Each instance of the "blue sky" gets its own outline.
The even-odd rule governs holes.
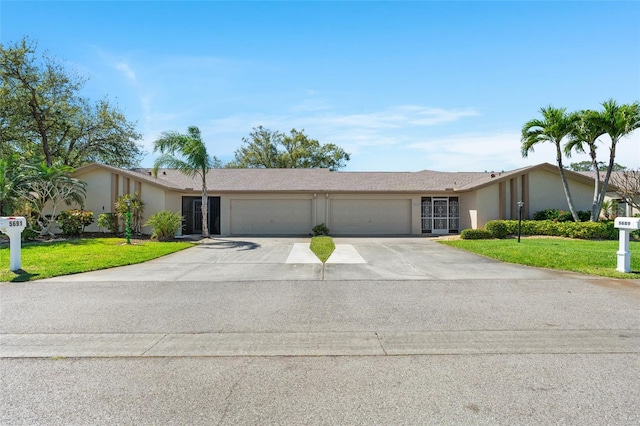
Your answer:
[[[527,120],[538,117],[540,107],[551,105],[572,110],[595,109],[608,97],[627,104],[640,98],[640,2],[475,1],[471,2],[225,2],[203,1],[0,1],[0,35],[2,43],[14,43],[26,35],[89,79],[83,93],[94,100],[107,95],[137,126],[147,151],[143,166],[153,164],[152,142],[165,130],[185,131],[188,125],[198,125],[211,153],[228,161],[252,128],[261,125],[272,130],[304,129],[311,138],[338,144],[353,155],[346,171],[414,171],[428,169],[447,171],[497,171],[556,160],[551,146],[538,149],[526,159],[520,157],[520,129]],[[640,167],[640,131],[620,143],[617,162],[633,168]],[[607,160],[609,151],[602,144],[600,159]],[[585,160],[585,156],[574,155],[570,161]]]

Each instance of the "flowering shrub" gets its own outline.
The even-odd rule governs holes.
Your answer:
[[[94,221],[94,217],[93,212],[79,209],[74,209],[60,212],[57,217],[57,222],[64,235],[71,236],[80,236],[84,231],[84,227],[91,225]]]

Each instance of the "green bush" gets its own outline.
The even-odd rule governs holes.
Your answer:
[[[117,216],[112,213],[103,213],[98,216],[97,224],[101,228],[103,228],[114,234],[118,232],[117,220]]]
[[[164,240],[172,239],[175,235],[182,223],[183,218],[180,214],[170,211],[164,210],[158,212],[151,216],[144,226],[150,226],[153,228],[153,232],[151,236],[152,239],[156,239],[161,241]]]
[[[492,239],[493,237],[491,232],[483,229],[465,229],[461,232],[460,237],[462,239],[472,240],[487,239]]]
[[[57,222],[64,235],[76,237],[81,235],[84,231],[84,227],[91,225],[94,221],[93,212],[79,209],[69,210],[60,212],[56,219]]]
[[[315,236],[328,236],[330,231],[329,230],[327,226],[323,223],[312,228],[312,235]]]
[[[573,221],[573,217],[570,211],[566,211],[557,209],[547,209],[535,212],[533,216],[533,220],[541,221],[544,220],[553,220],[559,222],[568,222]],[[591,216],[590,211],[577,211],[578,219],[582,222],[589,221]]]
[[[140,234],[142,226],[142,218],[145,206],[145,204],[141,199],[139,191],[132,194],[126,194],[117,198],[115,204],[115,212],[118,217],[122,219],[122,223],[125,224],[126,214],[129,208],[131,215],[131,229],[134,234]],[[127,202],[129,202],[129,206],[127,206]]]
[[[502,239],[506,238],[510,234],[504,221],[498,220],[493,220],[486,223],[485,228],[488,231],[492,234],[493,238]]]
[[[521,235],[533,235],[558,236],[571,238],[609,240],[618,238],[618,230],[614,228],[613,221],[593,222],[559,222],[551,220],[526,220],[522,222]],[[506,220],[501,222],[506,226],[508,234],[513,235],[517,235],[518,225],[518,220]]]

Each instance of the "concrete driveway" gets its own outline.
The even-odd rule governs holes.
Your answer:
[[[356,259],[347,257],[335,260],[333,256],[324,266],[316,259],[314,263],[289,261],[295,245],[309,245],[310,238],[212,238],[195,247],[141,264],[49,279],[44,281],[203,281],[214,282],[268,280],[424,280],[493,279],[537,279],[576,275],[571,274],[507,264],[448,247],[426,238],[335,238],[334,241],[339,248],[349,248]]]

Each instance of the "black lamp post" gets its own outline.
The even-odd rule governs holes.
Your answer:
[[[131,241],[131,200],[127,199],[126,202],[127,207],[126,220],[126,231],[125,229],[126,235],[126,242],[127,244],[131,244],[130,239]]]
[[[522,211],[524,204],[524,202],[523,201],[519,201],[517,202],[518,210],[518,236],[517,240],[519,244],[520,243],[521,231]]]

